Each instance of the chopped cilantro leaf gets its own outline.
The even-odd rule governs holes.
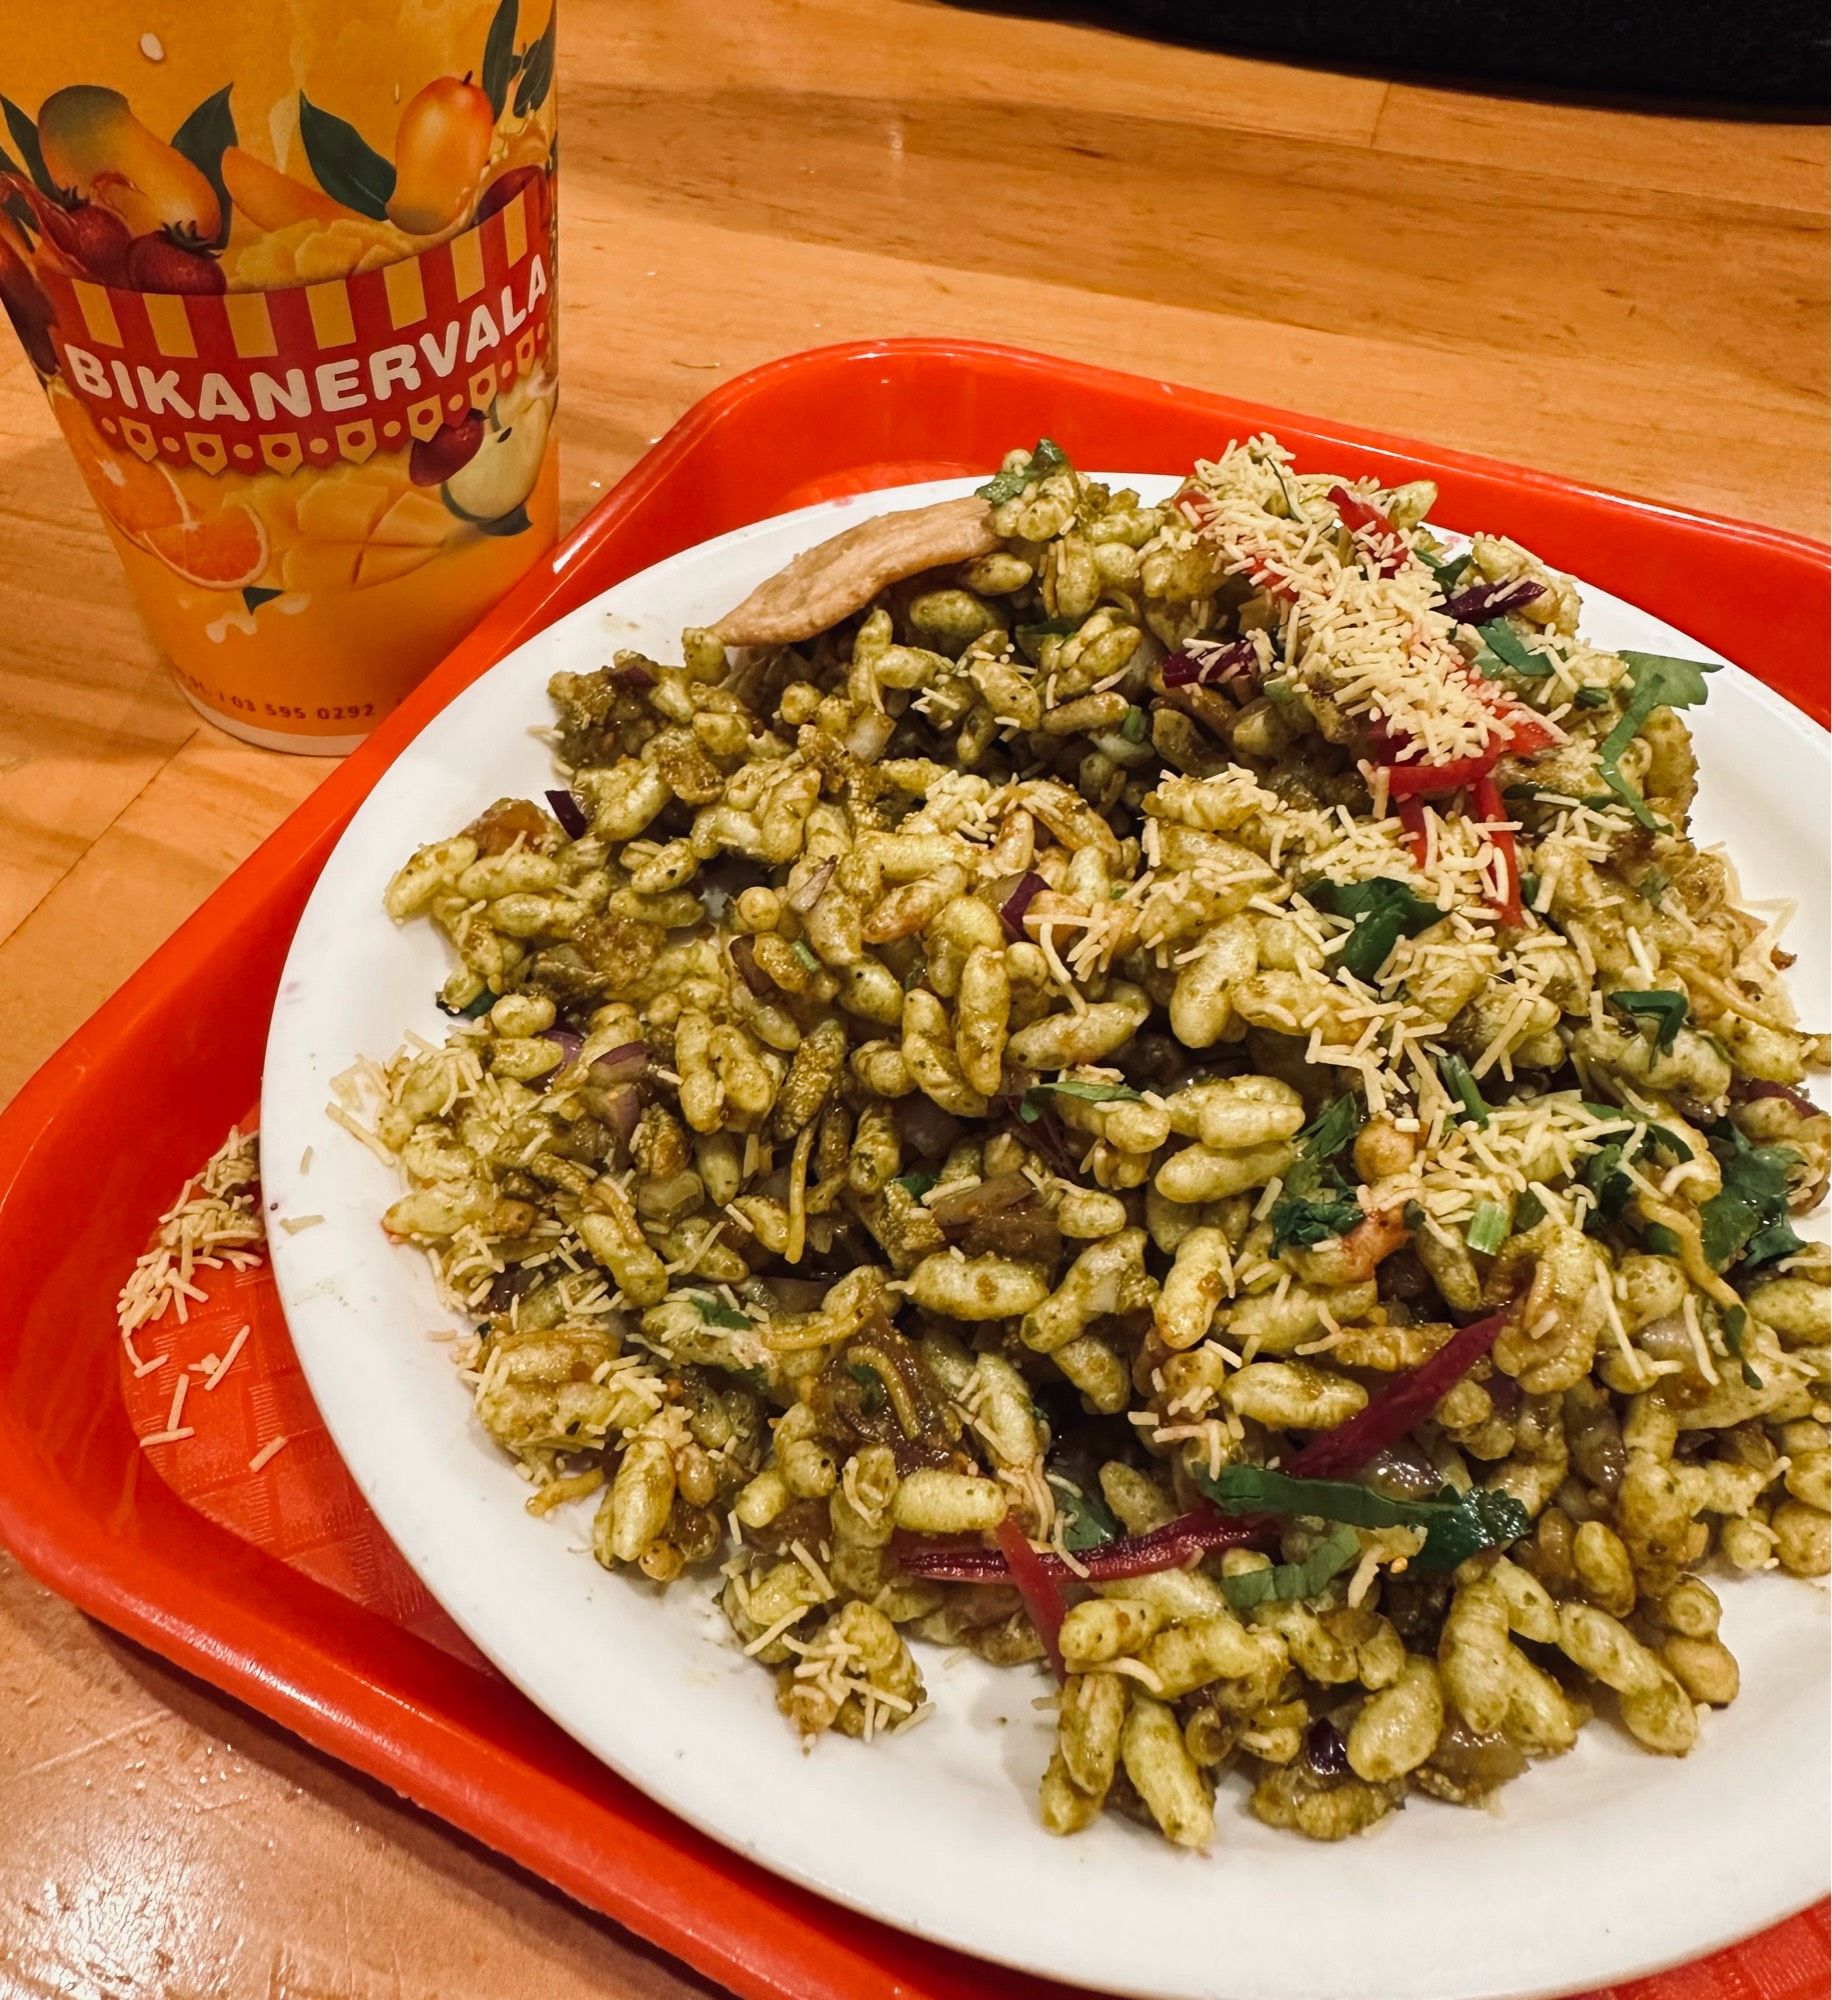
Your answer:
[[[1684,991],[1654,989],[1617,991],[1606,996],[1611,1005],[1631,1016],[1650,1019],[1656,1024],[1655,1046],[1661,1053],[1671,1049],[1688,1012],[1688,998]]]
[[[1315,1157],[1303,1157],[1284,1176],[1280,1197],[1269,1213],[1275,1250],[1291,1246],[1307,1247],[1347,1233],[1365,1218],[1346,1180],[1334,1167]]]
[[[1727,1351],[1738,1361],[1742,1380],[1747,1387],[1760,1391],[1764,1386],[1763,1379],[1752,1366],[1745,1356],[1744,1340],[1747,1326],[1747,1313],[1745,1308],[1739,1306],[1724,1312],[1721,1322]]]
[[[1692,1157],[1692,1148],[1665,1125],[1629,1122],[1591,1157],[1584,1168],[1583,1181],[1596,1198],[1595,1221],[1610,1224],[1620,1223],[1634,1184],[1621,1166],[1638,1131],[1643,1151],[1662,1153],[1678,1161]],[[1607,1107],[1591,1105],[1585,1108],[1605,1117],[1619,1116]]]
[[[1599,685],[1585,684],[1575,690],[1573,698],[1575,705],[1586,708],[1598,708],[1609,704],[1610,696],[1607,689]]]
[[[1053,440],[1045,437],[1040,439],[1024,465],[1002,471],[976,490],[976,494],[996,506],[1016,498],[1030,485],[1070,466],[1069,458]]]
[[[1067,618],[1057,618],[1016,626],[1014,636],[1019,647],[1034,664],[1040,663],[1044,641],[1053,638],[1066,638],[1079,630],[1081,621]]]
[[[1757,1231],[1745,1245],[1741,1268],[1748,1270],[1793,1254],[1806,1246],[1785,1215]]]
[[[913,1198],[918,1201],[936,1185],[937,1175],[925,1171],[915,1170],[897,1177],[890,1184],[901,1188]]]
[[[435,1003],[441,1012],[452,1018],[472,1020],[478,1019],[489,1012],[499,996],[486,987],[463,1007],[453,1007],[447,1004],[442,997],[436,997]]]
[[[1602,1222],[1613,1224],[1620,1221],[1634,1185],[1620,1167],[1625,1149],[1624,1141],[1615,1141],[1603,1147],[1588,1160],[1584,1172],[1584,1183],[1596,1198],[1595,1216]]]
[[[1353,1482],[1295,1477],[1264,1466],[1225,1465],[1216,1478],[1198,1470],[1195,1483],[1225,1511],[1307,1516],[1371,1528],[1422,1527],[1427,1539],[1410,1566],[1416,1570],[1439,1573],[1452,1570],[1481,1549],[1508,1545],[1526,1533],[1530,1524],[1524,1506],[1510,1494],[1477,1488],[1460,1495],[1446,1489],[1433,1499],[1408,1500],[1391,1498]]]
[[[1755,1237],[1787,1217],[1788,1171],[1799,1157],[1790,1147],[1749,1145],[1739,1132],[1734,1134],[1736,1149],[1723,1163],[1723,1189],[1704,1204],[1700,1212],[1700,1245],[1713,1268],[1721,1270],[1739,1259]]]
[[[1514,673],[1525,677],[1540,678],[1550,676],[1553,664],[1547,656],[1528,647],[1504,617],[1499,617],[1477,627],[1478,633],[1491,656]]]
[[[1141,1093],[1125,1085],[1068,1078],[1040,1080],[1026,1090],[1019,1106],[1019,1117],[1026,1123],[1035,1122],[1045,1108],[1045,1094],[1052,1093],[1092,1103],[1119,1101],[1143,1102]]]
[[[714,1296],[706,1293],[694,1292],[687,1294],[705,1324],[733,1330],[748,1329],[754,1323],[745,1314],[735,1311]]]
[[[1648,1123],[1645,1127],[1645,1143],[1650,1149],[1664,1152],[1676,1162],[1694,1158],[1694,1150],[1688,1142],[1668,1127],[1657,1123]]]
[[[1436,558],[1420,548],[1417,552],[1432,572],[1442,594],[1448,599],[1453,593],[1471,565],[1472,557],[1468,551],[1445,558]]]
[[[1302,1562],[1281,1563],[1222,1578],[1221,1589],[1231,1608],[1240,1613],[1267,1602],[1300,1602],[1319,1597],[1332,1579],[1357,1561],[1360,1551],[1359,1540],[1350,1526],[1339,1523]]]
[[[1620,759],[1653,712],[1662,707],[1680,709],[1701,704],[1707,699],[1706,674],[1717,671],[1716,663],[1695,662],[1663,655],[1624,650],[1620,656],[1627,666],[1631,692],[1625,709],[1599,747],[1598,756],[1602,774],[1612,794],[1625,805],[1642,825],[1659,831],[1662,824],[1649,809],[1643,796],[1620,770]]]
[[[1328,1104],[1324,1109],[1298,1136],[1299,1149],[1309,1157],[1324,1161],[1334,1156],[1355,1137],[1362,1123],[1359,1101],[1352,1092],[1344,1092]]]
[[[1439,920],[1444,913],[1434,904],[1423,900],[1406,884],[1393,878],[1378,877],[1363,882],[1340,884],[1324,880],[1310,885],[1304,892],[1310,902],[1332,914],[1353,919],[1354,928],[1333,946],[1340,966],[1358,979],[1371,980],[1378,974],[1401,936],[1414,937]]]
[[[1081,1553],[1119,1539],[1122,1531],[1098,1490],[1087,1486],[1070,1487],[1074,1484],[1054,1473],[1047,1475],[1056,1497],[1057,1511],[1063,1522],[1062,1544],[1072,1553]]]

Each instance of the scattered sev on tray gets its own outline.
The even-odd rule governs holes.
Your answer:
[[[174,1203],[161,1215],[152,1241],[138,1259],[120,1293],[117,1306],[118,1328],[136,1374],[146,1374],[164,1364],[165,1355],[143,1357],[134,1345],[143,1328],[156,1326],[170,1312],[182,1325],[191,1303],[201,1303],[208,1295],[196,1276],[199,1272],[253,1267],[265,1262],[265,1233],[259,1209],[258,1147],[255,1137],[233,1129],[199,1174],[186,1181]]]
[[[498,799],[406,860],[385,897],[396,920],[434,923],[455,955],[438,1000],[453,1026],[338,1078],[329,1116],[406,1178],[382,1225],[424,1255],[465,1331],[453,1348],[480,1421],[531,1482],[535,1512],[587,1503],[593,1557],[656,1587],[700,1578],[804,1739],[898,1731],[925,1714],[921,1641],[1054,1673],[1057,1746],[1039,1784],[1042,1822],[1065,1835],[1112,1811],[1200,1847],[1231,1788],[1262,1821],[1324,1840],[1364,1830],[1413,1796],[1475,1806],[1603,1715],[1651,1751],[1683,1755],[1738,1686],[1714,1587],[1741,1570],[1828,1570],[1827,1252],[1793,1227],[1825,1195],[1832,1126],[1803,1088],[1827,1052],[1787,995],[1780,915],[1746,908],[1731,864],[1687,835],[1697,773],[1684,712],[1707,700],[1709,665],[1590,644],[1573,584],[1503,537],[1439,534],[1432,490],[1306,470],[1260,437],[1230,447],[1155,506],[1086,477],[1048,440],[1013,454],[978,494],[812,550],[669,664],[633,654],[551,683],[557,774],[543,800]]]
[[[135,1340],[156,1337],[168,1313],[181,1325],[187,1320],[190,1306],[208,1298],[201,1274],[258,1267],[265,1262],[265,1232],[261,1215],[258,1140],[234,1127],[200,1173],[187,1180],[173,1204],[161,1215],[152,1241],[138,1259],[118,1295],[117,1322],[126,1357],[136,1377],[149,1375],[167,1364],[169,1353],[142,1354]],[[196,1435],[196,1419],[187,1420],[186,1407],[194,1373],[204,1394],[216,1390],[240,1356],[251,1329],[246,1323],[235,1332],[223,1354],[202,1356],[176,1374],[166,1421],[160,1429],[140,1436],[142,1448],[180,1444]],[[258,1472],[288,1440],[281,1436],[262,1445],[249,1465]]]

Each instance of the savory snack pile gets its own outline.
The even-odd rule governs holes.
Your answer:
[[[1696,771],[1683,711],[1706,699],[1707,667],[1586,644],[1573,585],[1500,537],[1453,549],[1426,522],[1434,491],[1304,472],[1268,437],[1231,447],[1158,506],[1085,477],[1049,441],[1013,454],[980,495],[871,522],[804,556],[667,664],[636,656],[552,682],[559,777],[543,802],[504,799],[406,863],[387,908],[440,926],[458,956],[440,999],[455,1029],[349,1073],[334,1114],[401,1165],[410,1189],[385,1215],[477,1330],[461,1356],[482,1423],[531,1478],[535,1510],[594,1493],[593,1554],[659,1584],[704,1577],[798,1730],[873,1737],[925,1712],[915,1639],[1051,1667],[1061,1687],[1043,1823],[1066,1834],[1109,1807],[1199,1847],[1211,1838],[1217,1776],[1240,1770],[1259,1819],[1324,1839],[1369,1827],[1414,1793],[1473,1806],[1606,1710],[1651,1751],[1682,1755],[1738,1685],[1710,1575],[1828,1570],[1828,1254],[1791,1227],[1825,1192],[1832,1128],[1799,1087],[1827,1045],[1795,1024],[1775,924],[1742,909],[1730,863],[1687,838]]]

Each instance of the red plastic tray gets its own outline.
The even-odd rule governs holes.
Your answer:
[[[1048,432],[1084,464],[1175,471],[1233,437],[1271,427],[1308,463],[1392,478],[1435,477],[1445,520],[1495,527],[1720,648],[1825,722],[1832,573],[1824,547],[1790,534],[1614,495],[1495,462],[1012,349],[924,340],[818,350],[752,370],[698,403],[347,764],[321,787],[28,1085],[0,1122],[0,1536],[35,1574],[89,1611],[526,1865],[751,2000],[955,2000],[987,1991],[1036,2000],[1064,1990],[1003,1974],[824,1904],[702,1839],[596,1765],[458,1641],[366,1517],[315,1423],[265,1274],[225,1286],[201,1325],[144,1344],[181,1367],[245,1318],[255,1326],[233,1394],[209,1405],[215,1451],[187,1469],[137,1444],[159,1422],[173,1376],[123,1380],[112,1302],[156,1215],[256,1097],[269,1009],[289,939],[313,881],[346,821],[404,745],[454,695],[522,639],[631,572],[729,528],[839,492],[984,468],[1011,445]],[[1828,1919],[1824,1904],[1707,1961],[1627,1988],[1642,2000],[1802,2000],[1826,1991]],[[281,1429],[293,1440],[257,1480],[245,1472],[253,1447]]]

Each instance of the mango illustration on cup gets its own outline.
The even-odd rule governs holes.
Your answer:
[[[355,211],[321,190],[271,165],[238,145],[229,145],[221,156],[221,174],[234,208],[259,230],[274,232],[303,222],[324,223],[359,220]]]
[[[208,177],[175,146],[160,139],[134,115],[124,95],[103,85],[67,85],[43,101],[38,118],[38,142],[46,173],[64,198],[57,202],[38,197],[32,204],[49,240],[81,269],[105,282],[158,292],[219,293],[225,289],[223,273],[210,252],[218,242],[224,218],[218,196]]]
[[[404,108],[396,134],[394,190],[387,203],[387,215],[402,231],[417,235],[434,234],[456,222],[465,211],[490,156],[496,119],[488,94],[468,80],[440,76],[423,87]]]

